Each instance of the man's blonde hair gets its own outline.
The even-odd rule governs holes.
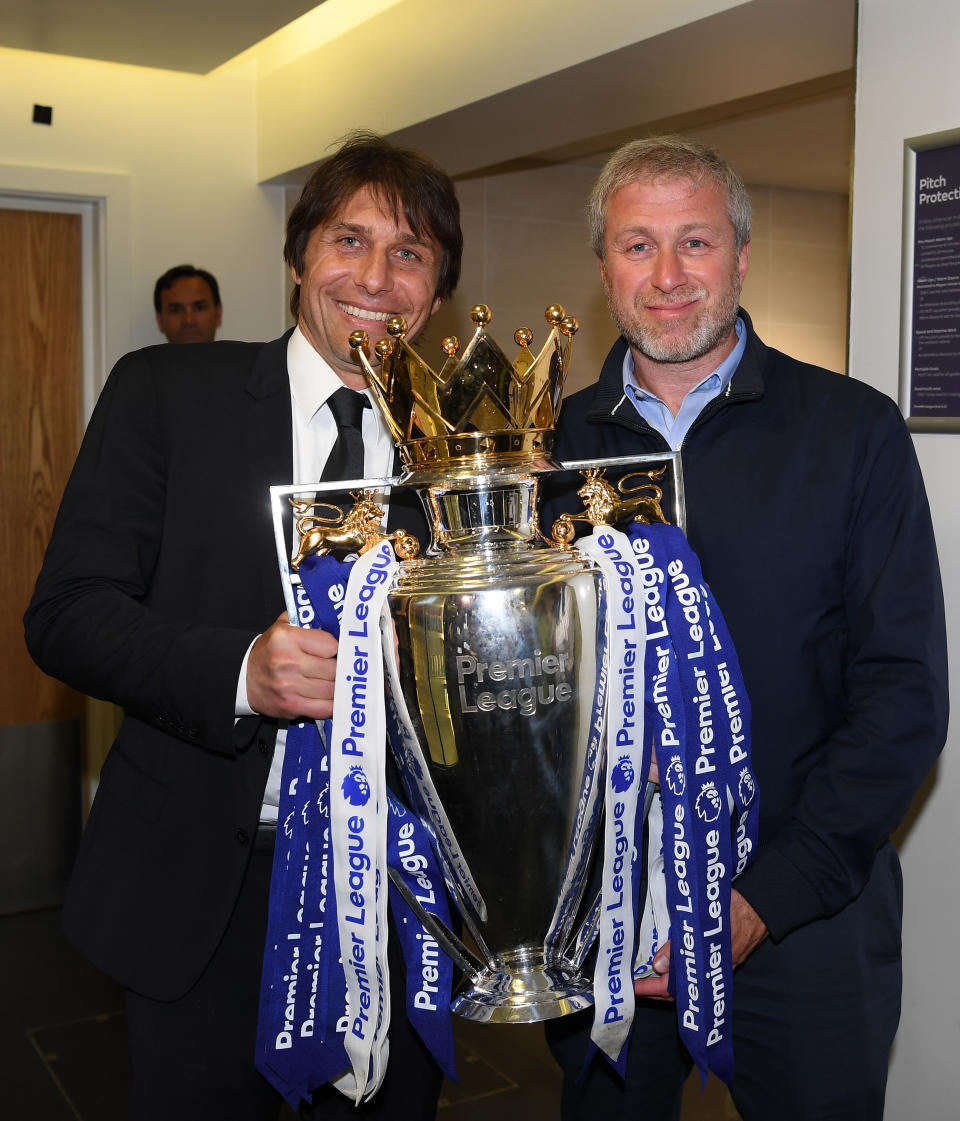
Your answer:
[[[704,144],[678,135],[664,135],[635,140],[618,149],[606,163],[591,193],[588,204],[588,215],[592,247],[599,258],[603,260],[607,206],[610,196],[620,188],[639,180],[647,182],[685,178],[697,187],[712,181],[725,195],[728,213],[735,233],[737,253],[750,241],[751,203],[746,188],[736,171],[711,148]]]

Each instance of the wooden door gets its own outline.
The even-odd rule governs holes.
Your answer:
[[[77,214],[1,209],[0,214],[0,494],[0,724],[13,725],[81,717],[83,697],[42,674],[31,662],[23,640],[22,616],[31,595],[67,477],[79,446],[82,420],[81,219]]]
[[[78,214],[1,208],[0,213],[0,786],[4,791],[5,814],[0,815],[0,842],[5,856],[0,866],[0,914],[55,903],[60,900],[76,847],[81,815],[81,762],[84,697],[43,674],[32,662],[25,646],[22,623],[67,478],[78,448],[82,424],[82,267],[81,218]]]

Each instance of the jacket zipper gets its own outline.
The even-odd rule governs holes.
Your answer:
[[[709,402],[691,424],[677,449],[672,449],[663,434],[651,426],[634,410],[636,421],[628,421],[613,412],[606,414],[607,418],[624,427],[639,432],[650,433],[659,438],[666,452],[675,452],[682,457],[683,448],[690,434],[714,415],[729,405],[743,401],[759,399],[761,394],[755,390],[744,391],[739,393],[731,393],[729,384],[727,390]]]

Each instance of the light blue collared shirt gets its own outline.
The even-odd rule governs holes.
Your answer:
[[[632,352],[628,348],[623,363],[623,381],[625,394],[645,421],[664,436],[673,450],[679,449],[690,427],[706,405],[727,390],[745,349],[746,331],[742,318],[738,317],[735,326],[737,342],[733,350],[716,369],[687,393],[676,416],[660,398],[640,386],[636,378]]]

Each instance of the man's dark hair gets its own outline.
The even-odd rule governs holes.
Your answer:
[[[219,308],[221,304],[219,288],[217,280],[209,271],[197,268],[190,264],[183,264],[168,269],[156,282],[154,290],[154,304],[156,313],[160,313],[162,309],[162,292],[169,290],[178,279],[198,277],[207,283],[211,290],[214,305]]]
[[[438,243],[442,253],[435,296],[445,300],[451,296],[459,280],[463,240],[460,225],[460,210],[453,183],[449,176],[425,156],[412,150],[396,147],[375,133],[359,131],[350,134],[336,152],[323,160],[311,175],[288,219],[283,258],[299,275],[303,274],[305,253],[310,236],[317,227],[333,219],[359,190],[369,186],[398,220],[401,211],[414,235],[419,238],[429,235]],[[300,286],[295,285],[290,304],[294,318],[298,317]]]

